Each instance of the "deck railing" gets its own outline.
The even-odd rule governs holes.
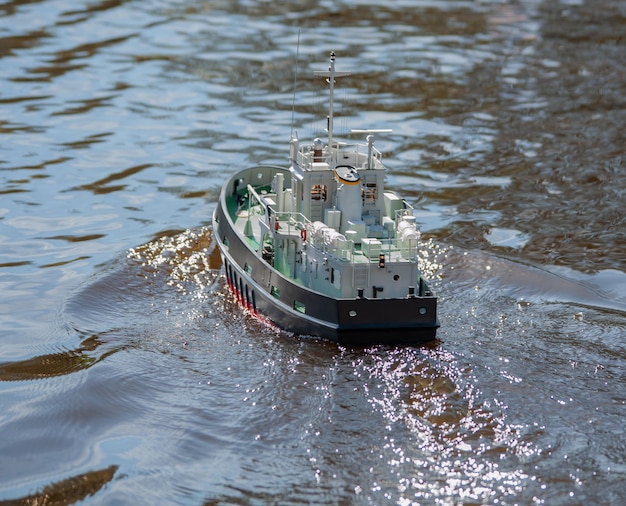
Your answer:
[[[373,244],[368,244],[369,248],[364,247],[363,241],[359,247],[354,240],[346,238],[330,227],[326,227],[326,232],[315,230],[311,221],[300,212],[278,212],[268,201],[269,195],[259,195],[253,187],[248,185],[249,194],[267,210],[265,212],[269,219],[269,225],[278,236],[297,240],[298,237],[328,255],[344,261],[375,262],[380,261],[379,254],[384,254],[388,261],[418,261],[418,238],[375,238]],[[396,225],[404,216],[412,214],[412,207],[406,202],[407,208],[396,211],[395,216]]]
[[[315,153],[311,146],[304,146],[297,152],[297,163],[302,167],[306,169],[311,168],[313,162],[324,162],[330,164],[334,162],[339,165],[353,165],[358,168],[363,168],[368,160],[368,145],[359,143],[353,144],[334,144],[330,152],[326,147],[319,153]],[[376,148],[372,146],[372,169],[378,168],[382,168],[382,153]]]
[[[354,240],[348,239],[330,227],[316,231],[311,221],[299,212],[277,212],[272,210],[270,214],[270,221],[277,235],[287,238],[295,239],[299,238],[328,255],[344,261],[379,262],[379,254],[384,254],[388,261],[416,261],[418,257],[418,239],[414,238],[407,239],[397,238],[388,239],[384,238],[375,238],[369,246],[369,252],[362,241],[359,247]]]

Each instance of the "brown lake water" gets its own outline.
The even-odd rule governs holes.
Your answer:
[[[621,0],[550,0],[246,1],[0,0],[0,504],[441,504],[626,504],[626,39],[626,4]],[[336,133],[363,127],[394,129],[376,139],[389,167],[387,183],[413,203],[423,234],[423,266],[439,296],[441,327],[436,342],[420,347],[351,349],[271,330],[241,312],[228,292],[213,245],[210,217],[223,181],[241,167],[265,162],[286,164],[291,127],[306,139],[324,128],[326,89],[311,73],[326,67],[330,50],[337,52],[337,68],[354,72],[337,90]],[[300,43],[295,109],[292,113],[298,39]]]

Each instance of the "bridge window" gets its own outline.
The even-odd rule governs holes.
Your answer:
[[[376,183],[369,183],[365,185],[364,184],[363,193],[363,198],[364,202],[368,203],[369,202],[374,202],[376,199],[377,187]]]
[[[311,190],[311,196],[312,200],[319,200],[326,201],[327,199],[327,186],[322,184],[313,184]]]

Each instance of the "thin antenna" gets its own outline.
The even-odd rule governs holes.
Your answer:
[[[323,77],[327,77],[327,81],[329,84],[329,105],[328,124],[327,128],[328,132],[328,148],[331,149],[333,140],[333,126],[334,114],[333,110],[335,77],[343,77],[351,75],[351,72],[339,72],[335,70],[335,60],[336,56],[334,50],[330,54],[330,63],[328,71],[315,71],[314,75]]]
[[[296,56],[296,62],[294,80],[294,84],[292,104],[291,132],[290,136],[293,140],[294,121],[295,113],[295,107],[296,93],[299,59],[300,34],[300,27],[298,30],[297,51]]]

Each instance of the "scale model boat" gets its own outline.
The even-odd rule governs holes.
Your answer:
[[[328,79],[329,87],[328,141],[315,138],[312,144],[301,146],[293,134],[290,143],[290,167],[257,166],[238,171],[223,186],[213,217],[214,238],[221,253],[228,285],[242,305],[260,318],[296,334],[317,336],[348,345],[389,344],[413,344],[434,339],[438,327],[437,300],[418,268],[419,236],[412,207],[396,193],[384,189],[385,170],[381,154],[374,146],[374,130],[352,131],[366,135],[366,144],[351,144],[333,140],[333,94],[335,79],[350,74],[335,71],[335,54],[331,52],[329,70],[314,73]]]

